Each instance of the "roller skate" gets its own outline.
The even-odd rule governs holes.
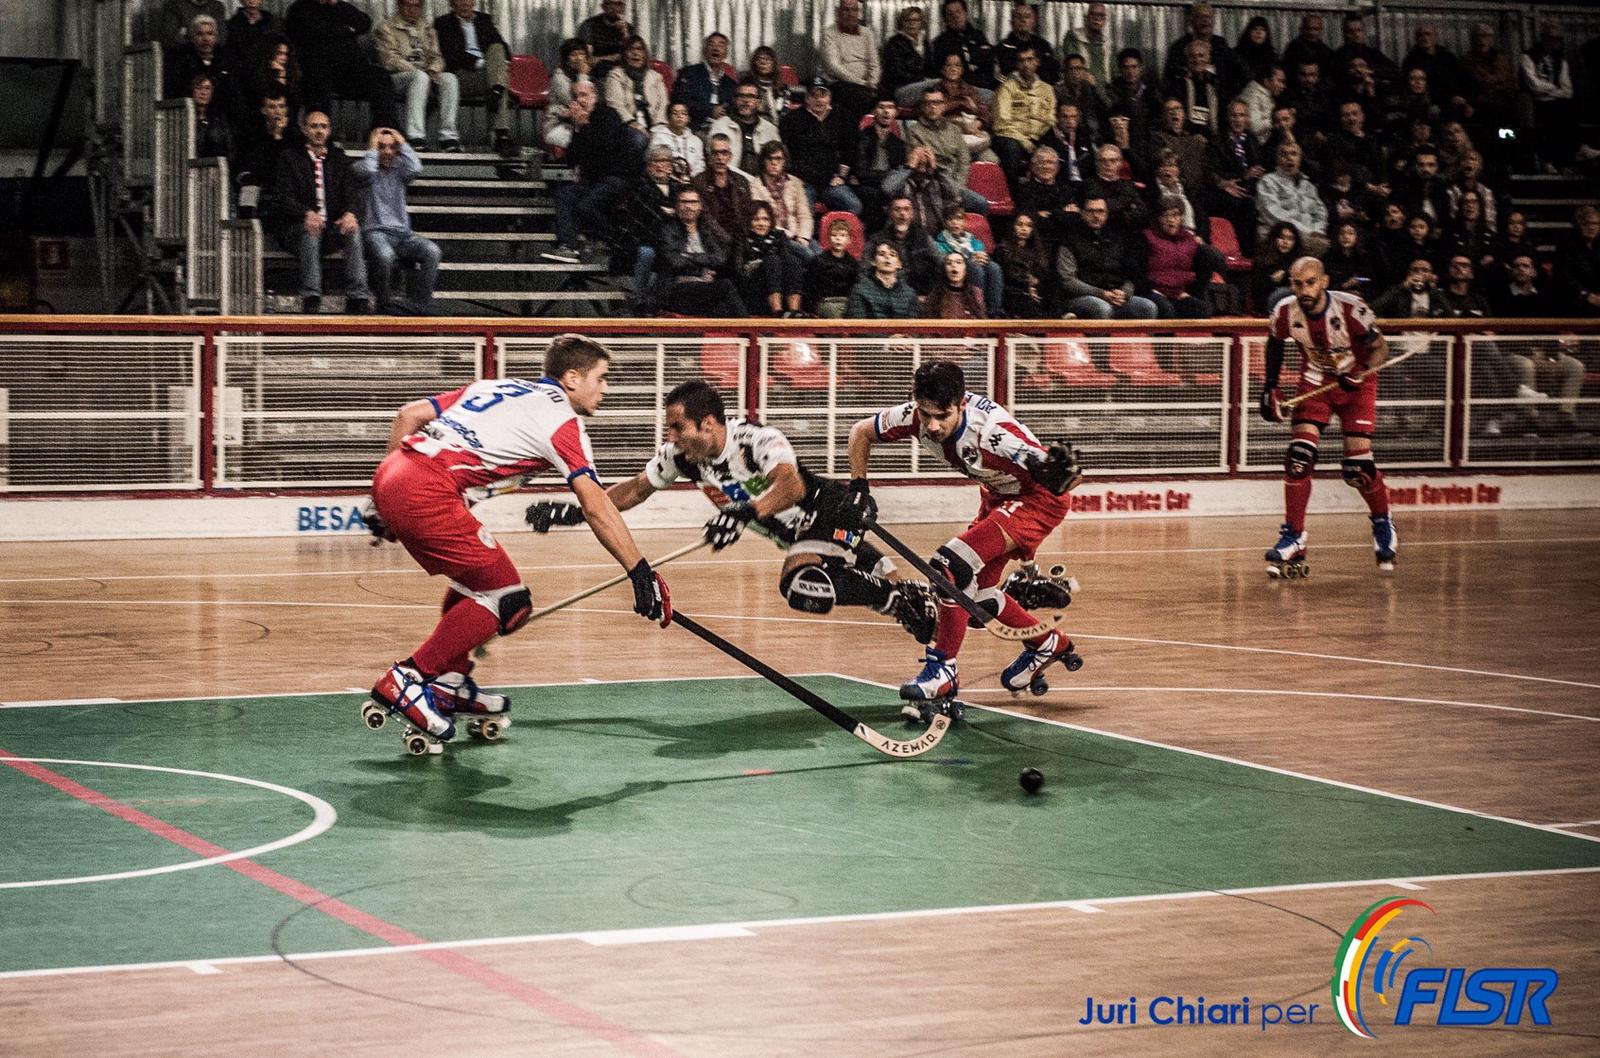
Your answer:
[[[1057,564],[1042,572],[1036,562],[1028,561],[1008,576],[1001,589],[1026,610],[1046,609],[1061,610],[1071,605],[1073,594],[1080,589],[1076,579],[1067,575],[1065,566]]]
[[[1059,662],[1070,672],[1080,670],[1084,660],[1075,652],[1072,640],[1057,631],[1050,631],[1037,646],[1025,646],[1018,658],[1001,673],[1001,684],[1015,696],[1020,696],[1024,689],[1036,697],[1049,691],[1049,684],[1044,675],[1050,665]]]
[[[934,638],[937,622],[937,603],[929,586],[919,581],[902,581],[895,583],[889,600],[883,612],[894,617],[917,642],[926,645]]]
[[[435,704],[441,711],[454,714],[465,721],[466,730],[471,737],[487,741],[497,741],[511,725],[510,700],[506,695],[482,690],[468,673],[446,672],[428,682]]]
[[[1370,516],[1377,567],[1380,571],[1390,572],[1394,570],[1398,543],[1398,535],[1392,519],[1388,514]]]
[[[1279,539],[1276,545],[1265,553],[1268,577],[1274,579],[1288,579],[1309,577],[1310,568],[1307,561],[1306,532],[1294,530],[1287,522],[1281,526]]]
[[[964,718],[964,705],[955,699],[959,686],[956,664],[936,648],[926,647],[924,667],[914,680],[902,685],[899,691],[901,698],[906,700],[901,712],[906,719],[929,724],[936,713],[942,713],[955,722]]]
[[[396,664],[390,668],[372,689],[372,699],[362,705],[361,714],[367,726],[374,730],[382,728],[390,716],[400,719],[405,726],[402,742],[407,753],[416,756],[441,754],[443,750],[443,743],[455,737],[455,726],[447,711],[435,703],[433,689],[417,670],[406,665]]]

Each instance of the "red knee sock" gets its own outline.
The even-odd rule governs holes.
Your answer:
[[[962,647],[967,630],[968,614],[961,606],[949,603],[941,602],[938,613],[938,618],[933,646],[948,658],[954,658]]]
[[[469,653],[463,652],[458,656],[448,659],[441,670],[445,672],[459,672],[465,674],[471,673],[472,663]],[[442,606],[442,614],[448,614],[459,604],[465,601],[467,597],[450,587],[445,594]]]
[[[471,603],[464,605],[450,605],[440,620],[432,634],[412,656],[417,667],[424,677],[430,678],[448,671],[463,671],[472,650],[492,637],[498,630],[498,618],[481,605]]]
[[[1296,533],[1303,531],[1305,522],[1305,515],[1312,489],[1312,478],[1308,475],[1298,479],[1286,477],[1284,482],[1286,522]]]
[[[1386,487],[1381,470],[1374,474],[1372,484],[1367,488],[1360,491],[1372,515],[1387,515],[1389,511],[1389,504]]]

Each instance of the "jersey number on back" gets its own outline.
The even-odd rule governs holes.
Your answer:
[[[514,381],[504,381],[496,384],[493,392],[476,395],[462,402],[461,406],[466,410],[473,412],[484,412],[508,397],[514,398],[536,392],[534,388],[526,386]]]

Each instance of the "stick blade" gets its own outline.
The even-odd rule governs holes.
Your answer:
[[[914,739],[899,740],[883,735],[864,723],[858,722],[851,733],[880,752],[892,757],[907,758],[921,755],[931,750],[941,742],[951,725],[950,717],[942,714],[935,714],[928,728]]]

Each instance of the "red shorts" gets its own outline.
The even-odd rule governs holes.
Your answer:
[[[1057,497],[1046,491],[1033,492],[1019,496],[1005,496],[984,488],[979,513],[968,528],[973,528],[987,520],[999,526],[1018,549],[1017,554],[1023,560],[1031,560],[1040,546],[1067,516],[1069,505],[1066,496]]]
[[[1293,413],[1293,421],[1311,423],[1325,429],[1333,415],[1339,415],[1341,430],[1345,436],[1374,434],[1376,418],[1377,378],[1366,379],[1357,390],[1349,391],[1336,387],[1297,406]],[[1302,379],[1296,395],[1308,392],[1323,383],[1309,384]]]
[[[372,499],[385,523],[420,566],[431,575],[446,576],[478,591],[513,585],[520,580],[510,559],[484,526],[470,513],[448,474],[427,457],[401,448],[389,454],[380,465],[373,480]]]

